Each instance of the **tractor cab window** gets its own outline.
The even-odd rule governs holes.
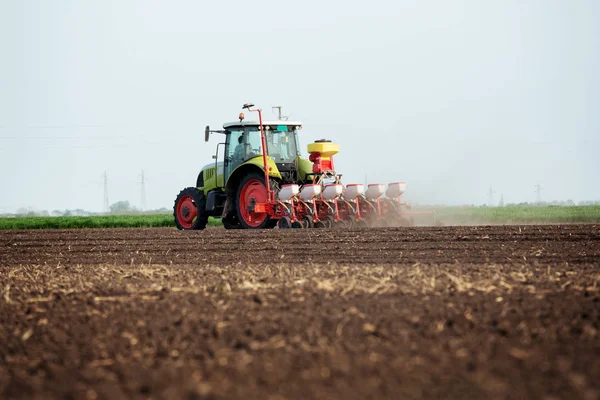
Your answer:
[[[228,133],[227,159],[232,163],[234,167],[241,163],[245,159],[244,152],[244,139],[243,130],[230,130]]]
[[[295,161],[298,154],[297,137],[295,128],[290,126],[265,126],[264,129],[267,146],[267,154],[277,163],[290,163]],[[262,145],[259,126],[250,126],[246,128],[246,134],[243,141],[244,145],[244,160],[257,156],[262,155]],[[233,145],[233,138],[231,142]]]
[[[248,159],[262,154],[262,143],[259,128],[257,127],[248,127],[245,139],[245,158]]]
[[[284,126],[273,126],[266,130],[266,136],[268,152],[268,155],[273,158],[276,163],[290,163],[294,161],[298,155],[296,139],[296,131],[292,127]]]
[[[251,131],[253,130],[246,131],[242,128],[235,129],[229,129],[227,132],[227,151],[226,158],[231,164],[234,167],[249,159],[262,154],[262,148],[260,134],[258,131]]]

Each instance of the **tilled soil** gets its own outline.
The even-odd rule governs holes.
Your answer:
[[[600,399],[600,226],[596,225],[397,228],[363,230],[310,230],[230,231],[211,229],[201,232],[181,232],[174,229],[136,229],[0,231],[0,398],[231,398],[288,399],[443,398],[464,399],[499,398]]]

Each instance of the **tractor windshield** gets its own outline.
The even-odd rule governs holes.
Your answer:
[[[298,151],[296,129],[292,126],[280,125],[278,126],[264,126],[267,146],[267,154],[277,163],[290,163],[294,161],[299,154]],[[258,126],[249,128],[248,137],[255,137],[260,141],[260,134]]]

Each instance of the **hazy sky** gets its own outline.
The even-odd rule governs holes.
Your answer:
[[[600,0],[328,1],[160,1],[0,0],[0,212],[13,212],[18,208],[103,210],[103,171],[108,174],[110,204],[123,199],[140,206],[140,173],[145,171],[147,208],[171,207],[180,188],[194,186],[199,169],[210,161],[218,141],[203,142],[204,125],[216,127],[236,119],[242,104],[250,101],[263,108],[266,117],[273,117],[271,105],[284,105],[284,114],[305,122],[301,138],[303,154],[309,141],[327,137],[341,145],[335,163],[345,183],[384,183],[401,180],[408,181],[407,199],[416,202],[485,204],[492,185],[496,203],[503,194],[505,202],[534,201],[537,181],[542,185],[544,200],[600,200]]]

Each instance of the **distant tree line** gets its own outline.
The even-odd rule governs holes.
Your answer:
[[[0,214],[3,217],[51,217],[74,216],[84,216],[109,215],[126,215],[149,214],[169,214],[173,211],[164,207],[157,209],[143,211],[131,205],[129,201],[119,201],[110,205],[108,213],[101,213],[89,211],[82,209],[77,209],[55,210],[50,211],[46,210],[37,210],[22,208],[17,209],[16,213],[10,213]]]

